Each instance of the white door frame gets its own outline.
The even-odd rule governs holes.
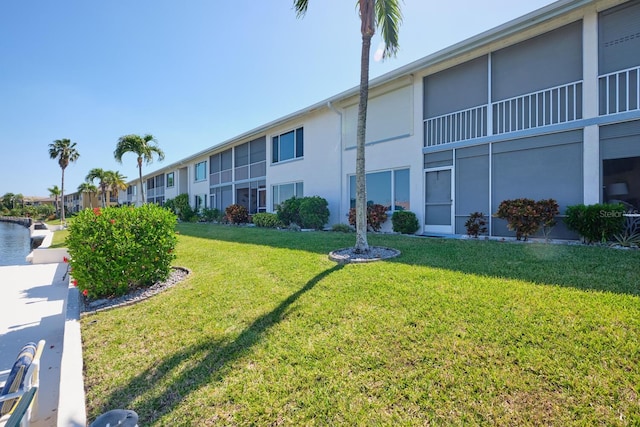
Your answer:
[[[455,180],[454,167],[451,165],[449,166],[436,167],[424,169],[424,173],[423,177],[424,181],[424,186],[425,218],[424,231],[427,233],[450,234],[454,234],[455,222],[454,208],[455,204]],[[426,193],[427,189],[427,184],[426,179],[427,173],[445,171],[445,170],[450,171],[451,175],[450,194],[451,200],[450,225],[431,225],[427,224],[427,211],[426,207],[427,195]]]

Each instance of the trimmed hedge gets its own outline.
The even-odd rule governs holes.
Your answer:
[[[282,226],[281,222],[278,218],[277,214],[273,213],[257,213],[252,216],[252,221],[257,227],[270,228],[276,228]]]
[[[177,220],[176,216],[168,210],[153,204],[147,204],[136,208],[130,207],[114,207],[86,209],[78,213],[70,224],[66,243],[71,258],[69,262],[74,285],[78,286],[86,297],[95,298],[112,297],[122,295],[133,289],[149,286],[168,277],[175,254],[173,253],[176,243],[175,227]]]
[[[620,233],[624,227],[625,219],[624,214],[626,210],[622,204],[600,204],[588,205],[580,204],[567,207],[565,222],[568,228],[579,233],[586,243],[603,242],[611,239],[616,233]]]

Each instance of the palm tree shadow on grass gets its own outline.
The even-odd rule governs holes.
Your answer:
[[[281,302],[275,309],[259,317],[234,340],[226,343],[224,339],[208,341],[202,344],[185,348],[166,359],[141,373],[126,384],[113,391],[105,400],[98,414],[117,408],[124,408],[136,411],[140,418],[140,425],[148,425],[174,410],[189,394],[210,383],[222,381],[234,362],[260,341],[266,332],[282,320],[287,309],[304,294],[312,289],[318,283],[331,274],[342,269],[343,265],[338,264],[331,268],[323,271],[308,281],[304,286]],[[176,378],[169,379],[171,372],[181,367],[185,360],[191,358],[196,354],[203,354],[196,364],[183,370]]]

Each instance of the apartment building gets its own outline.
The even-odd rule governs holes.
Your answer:
[[[640,210],[640,0],[561,0],[370,81],[366,158],[368,201],[388,206],[388,211],[411,210],[419,217],[423,234],[465,234],[464,223],[471,212],[494,213],[502,200],[522,197],[557,200],[562,214],[568,205],[617,201]],[[292,196],[320,195],[329,201],[330,224],[347,222],[347,214],[355,199],[355,154],[358,87],[346,91],[145,175],[146,202],[160,203],[186,192],[195,208],[208,207],[222,209],[235,202],[246,206],[251,213],[275,211],[276,205]],[[495,236],[512,236],[503,220],[491,218],[488,232]],[[120,194],[120,203],[135,203],[138,183],[132,180],[130,192]],[[561,222],[553,231],[554,238],[574,237]]]

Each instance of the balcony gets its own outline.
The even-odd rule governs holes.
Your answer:
[[[488,136],[508,133],[574,121],[582,118],[582,81],[578,81],[523,95],[428,119],[424,121],[425,141],[425,147],[436,146]]]
[[[603,75],[599,77],[599,90],[600,96],[599,115],[607,115],[621,113],[640,109],[640,67],[636,67]]]

